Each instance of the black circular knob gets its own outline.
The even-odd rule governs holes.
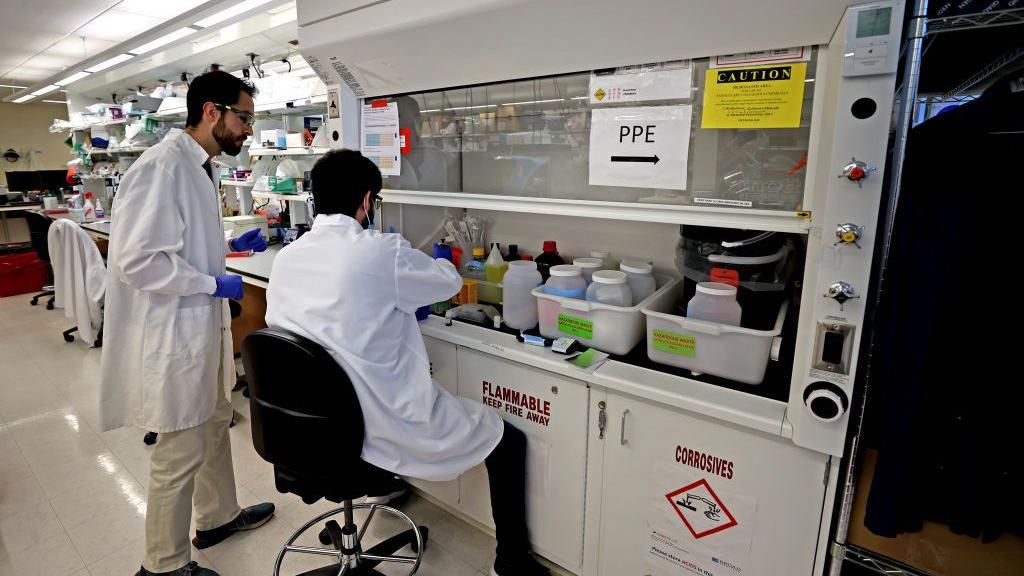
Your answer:
[[[815,417],[824,422],[833,422],[839,420],[849,407],[849,398],[845,391],[837,385],[830,382],[819,381],[808,385],[804,392],[804,399],[805,403]]]

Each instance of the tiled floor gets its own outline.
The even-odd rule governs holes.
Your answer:
[[[99,349],[88,349],[83,342],[65,343],[59,333],[72,325],[61,311],[29,306],[28,295],[0,299],[0,576],[131,576],[137,571],[143,552],[149,450],[142,442],[143,431],[132,429],[98,431]],[[233,401],[243,418],[231,431],[235,473],[241,505],[270,500],[278,506],[274,520],[257,530],[239,535],[201,553],[193,549],[193,559],[225,576],[271,575],[278,548],[294,530],[316,515],[335,506],[322,501],[309,507],[295,496],[276,492],[271,467],[257,455],[251,444],[247,401],[237,394]],[[431,527],[431,542],[418,575],[473,576],[490,573],[495,540],[415,495],[403,508],[417,523]],[[324,564],[301,556],[301,562],[286,562],[284,573],[292,574]],[[377,538],[389,535],[390,521],[374,519],[369,532]],[[380,571],[395,575],[407,573],[395,566]],[[316,545],[313,534],[307,544]]]

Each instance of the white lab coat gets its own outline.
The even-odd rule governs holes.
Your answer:
[[[234,378],[229,309],[225,300],[211,296],[216,288],[215,276],[225,274],[225,254],[229,249],[224,237],[218,190],[203,167],[209,156],[188,133],[177,133],[146,151],[126,172],[115,200],[108,256],[108,274],[103,346],[100,417],[103,430],[129,425],[160,433],[196,427],[211,417],[216,403],[218,370],[225,388]]]
[[[364,415],[365,433],[362,458],[369,463],[401,475],[432,480],[449,480],[483,461],[501,439],[504,426],[498,414],[477,402],[452,396],[432,380],[424,342],[415,315],[416,308],[454,296],[463,282],[454,266],[446,260],[434,260],[397,235],[366,231],[352,218],[337,214],[316,216],[311,231],[282,250],[275,259],[267,293],[267,324],[305,336],[325,347],[350,376]]]
[[[75,321],[80,335],[84,341],[92,343],[102,319],[102,306],[106,282],[106,270],[99,250],[88,234],[76,223],[67,219],[59,219],[50,226],[47,240],[51,264],[54,274],[54,302],[56,307],[64,309],[66,317]]]

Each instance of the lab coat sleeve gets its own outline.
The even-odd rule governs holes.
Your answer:
[[[453,297],[461,289],[463,280],[452,263],[444,259],[433,259],[417,249],[411,247],[408,241],[399,238],[395,268],[395,277],[396,307],[407,313],[412,313],[421,307]]]
[[[121,234],[114,248],[118,251],[118,276],[128,285],[139,290],[181,296],[200,294],[212,294],[216,288],[215,278],[198,271],[177,254],[184,246],[185,223],[174,199],[177,195],[172,183],[178,181],[165,168],[155,168],[159,173],[136,177],[133,188],[118,201],[117,219],[130,224],[118,230]]]

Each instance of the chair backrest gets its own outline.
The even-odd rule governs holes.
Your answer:
[[[49,228],[53,221],[49,218],[37,212],[31,211],[26,211],[26,218],[29,230],[31,244],[37,255],[43,261],[49,262],[50,260],[47,237]]]
[[[251,424],[254,447],[266,461],[295,473],[311,477],[332,478],[360,459],[364,436],[364,422],[358,398],[346,373],[323,347],[308,339],[285,330],[265,328],[248,335],[242,343],[242,356],[250,394]]]

